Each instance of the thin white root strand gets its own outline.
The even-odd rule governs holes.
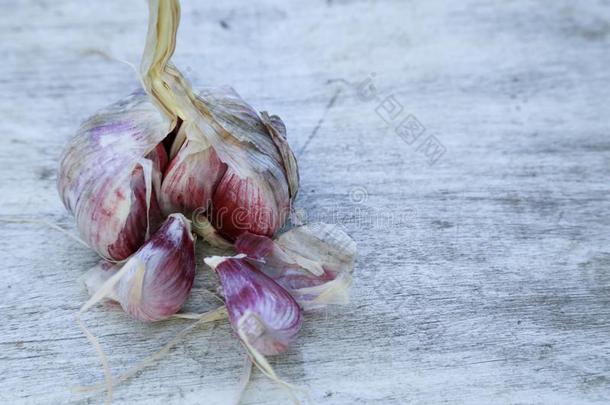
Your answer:
[[[281,386],[286,389],[293,403],[297,405],[301,405],[293,391],[302,391],[309,399],[309,393],[307,389],[292,384],[285,381],[278,377],[274,370],[267,360],[264,355],[263,355],[249,343],[247,338],[244,333],[239,332],[242,343],[246,349],[249,356],[253,364],[267,377]]]
[[[97,48],[87,48],[82,51],[83,54],[88,55],[97,55],[109,61],[118,62],[127,65],[135,74],[139,82],[142,82],[141,76],[139,71],[134,64],[130,62],[116,57],[104,50]]]
[[[7,219],[1,218],[0,222],[11,223],[25,223],[45,225],[46,226],[62,233],[71,239],[79,243],[88,248],[90,247],[85,242],[77,236],[64,229],[58,225],[43,219]]]
[[[121,279],[127,271],[129,271],[132,267],[128,265],[124,265],[118,272],[108,279],[92,297],[86,302],[82,306],[76,315],[76,320],[79,327],[85,335],[94,348],[98,355],[102,364],[105,379],[105,383],[101,385],[101,389],[106,389],[107,393],[106,400],[106,404],[110,404],[112,397],[113,385],[112,376],[107,358],[97,338],[89,330],[81,319],[81,315],[87,311],[94,305],[103,299]],[[135,266],[144,267],[144,264],[136,261]],[[78,393],[78,387],[71,390]]]
[[[237,391],[235,394],[235,398],[232,403],[238,405],[243,397],[249,382],[252,377],[252,360],[250,360],[250,356],[246,355],[243,371],[239,380],[239,384],[237,387]]]
[[[104,352],[98,340],[89,330],[84,323],[80,317],[80,313],[76,313],[76,320],[79,327],[94,348],[98,355],[102,364],[104,375],[105,383],[101,385],[101,389],[106,388],[107,393],[105,403],[108,405],[111,403],[113,390],[112,389],[112,377],[107,357]]]
[[[205,288],[194,288],[190,290],[193,292],[203,292],[209,295],[210,295],[216,299],[224,305],[224,300],[217,294]]]
[[[201,318],[200,314],[194,313],[179,313],[172,315],[172,317],[170,318],[181,319],[198,320]]]
[[[111,386],[115,386],[127,380],[145,368],[167,355],[171,349],[175,346],[190,332],[197,327],[203,324],[219,320],[226,319],[228,315],[225,307],[222,306],[214,310],[200,314],[191,314],[195,316],[187,319],[197,319],[197,321],[182,330],[159,350],[126,371],[115,379],[111,381]],[[88,386],[75,387],[73,391],[82,393],[87,392],[93,392],[101,390],[108,386],[108,383],[104,384],[101,383]]]

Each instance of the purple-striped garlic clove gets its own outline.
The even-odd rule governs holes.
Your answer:
[[[123,260],[137,250],[147,238],[162,223],[162,215],[156,200],[161,183],[161,173],[167,163],[166,152],[160,143],[169,131],[169,122],[163,118],[144,93],[135,93],[128,97],[110,106],[88,119],[81,127],[74,138],[68,143],[60,161],[58,177],[58,189],[65,206],[75,217],[78,229],[84,240],[106,260]]]
[[[346,304],[349,300],[349,291],[352,280],[351,273],[355,264],[356,250],[355,242],[344,232],[334,225],[315,223],[294,228],[279,236],[275,241],[267,237],[246,233],[242,234],[235,242],[235,248],[238,253],[245,254],[253,265],[275,281],[289,292],[304,310],[312,310],[331,304]]]
[[[195,273],[195,246],[190,223],[182,214],[171,214],[156,233],[132,256],[123,264],[113,264],[102,262],[87,272],[82,280],[93,297],[100,294],[119,303],[125,312],[136,319],[144,321],[156,321],[165,319],[178,312],[188,297],[194,281]]]
[[[284,223],[289,209],[289,202],[288,198],[278,204],[273,193],[265,182],[258,182],[252,178],[240,178],[232,169],[228,169],[215,190],[212,206],[211,222],[221,235],[227,239],[233,241],[242,233],[247,232],[262,235],[273,236]]]
[[[187,141],[172,160],[164,175],[159,200],[162,211],[166,214],[180,212],[190,218],[196,212],[200,214],[206,212],[211,204],[214,191],[227,167],[220,161],[213,148],[200,146],[196,143]]]
[[[248,347],[252,347],[264,355],[274,355],[286,351],[290,343],[295,340],[302,323],[301,311],[298,305],[288,292],[264,274],[259,271],[244,259],[237,256],[232,258],[228,257],[214,257],[206,258],[205,262],[216,271],[220,280],[231,325],[238,336]]]

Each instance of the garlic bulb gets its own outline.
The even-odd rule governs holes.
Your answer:
[[[287,350],[289,344],[294,341],[302,323],[301,313],[299,307],[292,297],[285,290],[264,274],[260,272],[241,256],[231,257],[214,257],[206,258],[205,262],[216,271],[220,280],[231,325],[236,333],[248,347],[252,347],[264,355],[273,355],[281,353]]]
[[[180,13],[179,0],[148,0],[150,13],[146,44],[140,68],[143,89],[101,111],[84,123],[61,157],[57,187],[65,206],[76,218],[77,226],[85,241],[105,259],[84,275],[83,280],[91,296],[76,315],[79,325],[99,353],[103,365],[109,400],[112,393],[113,379],[105,356],[97,340],[79,317],[102,299],[117,301],[126,313],[137,320],[154,321],[166,319],[179,311],[191,291],[195,275],[195,242],[191,227],[209,242],[222,247],[234,247],[240,254],[234,257],[211,257],[204,260],[218,274],[226,306],[209,316],[181,314],[201,322],[227,313],[232,327],[247,350],[250,360],[266,375],[291,390],[295,387],[279,379],[264,356],[283,353],[295,339],[302,325],[302,311],[347,302],[356,252],[354,241],[336,227],[324,224],[306,225],[292,229],[275,239],[271,239],[286,222],[299,188],[298,166],[286,138],[286,127],[279,117],[254,110],[231,87],[207,89],[197,94],[170,60],[174,52]]]
[[[132,256],[123,265],[107,263],[103,261],[86,273],[83,280],[90,294],[94,297],[102,295],[119,303],[125,312],[136,319],[146,321],[156,321],[165,319],[178,312],[188,297],[194,281],[195,273],[195,245],[189,221],[181,214],[171,214],[156,233]]]
[[[58,190],[65,206],[75,217],[78,229],[84,240],[105,259],[117,261],[125,259],[141,246],[148,234],[158,228],[162,219],[156,196],[160,188],[161,172],[167,163],[167,154],[160,143],[169,131],[169,121],[162,116],[143,92],[137,92],[99,112],[85,122],[67,146],[61,158],[58,176]]]
[[[181,212],[187,215],[205,213],[204,222],[209,223],[227,240],[232,241],[243,232],[272,236],[285,222],[290,211],[291,201],[298,191],[298,172],[295,158],[285,139],[285,127],[279,117],[257,112],[245,102],[231,88],[207,89],[197,96],[177,68],[169,62],[174,50],[179,18],[179,2],[150,0],[150,19],[146,46],[141,66],[144,88],[170,121],[183,123],[172,146],[171,161],[164,177],[160,199],[164,212]],[[202,228],[194,224],[195,230]]]
[[[275,242],[269,238],[244,232],[235,242],[236,251],[247,256],[252,264],[288,291],[305,311],[320,308],[330,304],[346,304],[350,298],[348,294],[352,280],[351,273],[354,266],[356,254],[356,246],[354,241],[336,226],[322,223],[315,223],[294,228],[280,235]]]

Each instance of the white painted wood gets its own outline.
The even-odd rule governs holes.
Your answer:
[[[385,1],[363,0],[223,2],[184,0],[176,62],[197,85],[232,84],[253,106],[279,114],[287,124],[290,142],[300,151],[302,190],[297,204],[311,218],[341,223],[360,245],[352,306],[309,317],[293,350],[272,360],[277,372],[287,380],[310,388],[314,404],[476,403],[600,403],[610,401],[610,221],[608,177],[610,173],[609,109],[610,5],[605,1]],[[133,89],[138,83],[129,67],[103,57],[103,52],[137,64],[143,44],[147,19],[145,3],[120,1],[89,2],[25,0],[18,3],[2,0],[0,18],[0,92],[0,214],[2,218],[45,218],[74,230],[73,222],[61,205],[55,189],[56,165],[62,147],[84,118]],[[3,280],[0,286],[0,401],[9,403],[100,403],[104,396],[70,393],[71,386],[97,382],[103,377],[95,354],[75,325],[73,315],[86,296],[76,279],[96,261],[95,254],[57,232],[38,225],[0,223],[0,246]],[[195,331],[166,358],[116,389],[115,403],[225,403],[238,384],[245,355],[226,324]],[[100,338],[115,371],[123,370],[159,347],[189,322],[175,321],[149,325],[134,323],[112,307],[99,307],[85,319]],[[425,127],[425,133],[410,146],[378,117],[376,107],[389,95],[404,107],[401,118],[411,114]],[[282,389],[256,372],[243,400],[245,404],[288,403]],[[447,152],[430,166],[422,145],[429,135],[435,135]],[[193,310],[212,309],[214,300],[196,292],[188,307]],[[376,101],[354,86],[373,73]],[[200,272],[197,287],[214,287],[212,274]],[[204,246],[198,256],[214,252]]]

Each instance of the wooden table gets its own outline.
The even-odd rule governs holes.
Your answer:
[[[185,0],[175,61],[197,86],[230,84],[258,109],[278,113],[287,124],[290,142],[300,155],[301,191],[297,205],[309,219],[338,223],[356,239],[359,249],[352,305],[308,316],[298,341],[287,354],[271,359],[276,371],[289,382],[308,387],[314,404],[484,403],[564,404],[610,402],[610,120],[610,4],[606,1],[384,1],[362,0],[223,2]],[[70,387],[98,382],[103,377],[96,354],[76,326],[73,315],[87,296],[77,278],[97,261],[95,254],[61,233],[39,224],[5,222],[12,219],[44,219],[74,232],[73,220],[61,205],[55,187],[58,155],[83,119],[137,87],[136,75],[116,58],[138,64],[146,30],[147,10],[143,1],[88,2],[32,0],[17,2],[1,1],[0,128],[2,135],[0,154],[0,245],[3,281],[0,285],[0,401],[8,403],[100,403],[103,394],[71,394]],[[244,352],[225,323],[195,330],[162,360],[116,388],[115,403],[226,403],[242,373]],[[109,305],[98,307],[84,318],[103,343],[114,372],[120,372],[160,347],[190,322],[135,323]],[[247,404],[288,403],[283,389],[256,372],[242,402]],[[189,310],[209,310],[216,303],[200,289],[214,287],[214,276],[202,265]],[[203,245],[198,259],[215,251]]]

